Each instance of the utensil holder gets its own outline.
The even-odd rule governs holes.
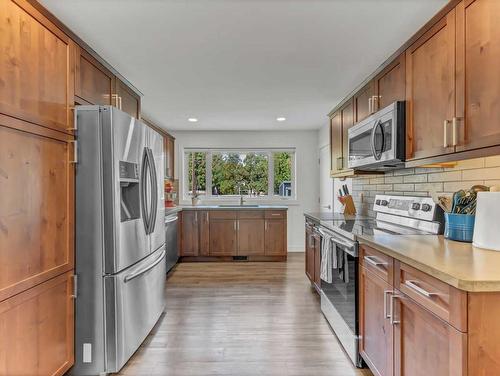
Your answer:
[[[465,242],[472,242],[474,231],[475,215],[458,214],[450,213],[445,213],[445,230],[444,234],[445,238],[458,241]]]
[[[339,202],[344,206],[343,214],[348,215],[354,215],[356,214],[356,210],[353,199],[351,195],[347,195],[343,196],[338,196],[338,198]]]

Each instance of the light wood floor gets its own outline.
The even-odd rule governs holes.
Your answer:
[[[304,253],[292,253],[287,263],[183,263],[178,265],[167,280],[167,309],[157,326],[119,375],[181,375],[186,376],[219,375],[250,376],[258,375],[295,376],[335,376],[372,375],[368,370],[357,370],[349,361],[320,311],[318,295],[313,291],[304,273]]]

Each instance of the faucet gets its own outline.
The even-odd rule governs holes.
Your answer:
[[[239,185],[238,188],[238,193],[240,197],[240,204],[238,205],[243,206],[244,204],[244,197],[242,193],[241,187]]]

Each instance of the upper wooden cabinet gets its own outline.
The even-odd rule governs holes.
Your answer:
[[[354,100],[349,100],[340,110],[341,114],[342,130],[342,169],[348,169],[348,131],[354,124]]]
[[[366,85],[358,92],[354,96],[354,123],[357,123],[363,120],[373,113],[375,109],[374,104],[376,100],[375,94],[375,87],[373,81],[371,81]]]
[[[456,7],[457,39],[456,43],[457,57],[457,105],[456,123],[457,151],[469,150],[496,145],[500,145],[500,128],[499,124],[500,114],[500,73],[498,65],[500,60],[500,24],[498,20],[500,13],[500,2],[495,0],[467,0],[462,2]]]
[[[37,126],[27,126],[23,123],[6,117],[0,117],[0,172],[1,186],[0,205],[2,213],[0,217],[0,301],[73,268],[74,262],[74,165],[70,163],[74,152],[70,142],[71,136]],[[28,129],[39,133],[27,133]]]
[[[118,108],[127,113],[135,118],[140,118],[140,113],[141,97],[137,94],[124,83],[116,77],[115,82],[115,90],[113,94],[114,105]]]
[[[407,146],[407,158],[426,158],[449,153],[454,151],[451,134],[451,122],[455,114],[455,10],[452,10],[414,43],[409,48],[406,53]]]
[[[112,94],[115,76],[103,66],[94,58],[84,50],[77,46],[76,48],[75,67],[75,103],[85,104],[108,105],[112,104]]]
[[[342,155],[343,149],[342,121],[342,115],[340,111],[338,111],[332,115],[330,119],[330,137],[331,159],[331,173],[333,174],[343,169]]]
[[[0,113],[28,121],[32,123],[64,132],[69,132],[72,127],[73,117],[72,111],[74,90],[74,43],[45,17],[26,1],[0,0],[0,24],[2,25],[0,35],[0,103]]]
[[[165,151],[165,178],[173,179],[175,176],[175,138],[170,135],[164,135]]]
[[[396,101],[404,101],[406,94],[405,90],[406,68],[406,58],[404,53],[403,53],[380,72],[373,81],[375,94],[375,98],[373,104],[375,112],[376,111],[385,107]]]

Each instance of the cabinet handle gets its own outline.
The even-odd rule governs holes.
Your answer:
[[[430,297],[435,296],[439,295],[437,293],[429,292],[426,290],[416,285],[416,281],[408,280],[406,280],[404,284],[411,289],[424,296],[428,298],[432,298]]]
[[[457,146],[458,143],[457,138],[457,133],[458,119],[457,117],[453,117],[452,122],[452,144],[453,146]]]
[[[372,105],[373,97],[371,97],[368,99],[369,113],[370,115],[372,112]]]
[[[449,122],[449,120],[444,120],[443,126],[444,130],[444,140],[443,144],[444,148],[445,148],[449,147],[448,140],[447,130]]]
[[[378,96],[373,96],[372,99],[373,97],[372,102],[372,109],[373,113],[376,112],[376,104],[378,100]]]
[[[207,210],[206,215],[206,221],[208,224],[209,220],[209,213]]]
[[[392,294],[390,298],[390,323],[391,325],[395,325],[400,324],[400,321],[398,320],[394,320],[394,300],[402,297],[398,296],[400,295],[396,295]]]
[[[78,286],[78,276],[75,274],[71,276],[72,280],[72,291],[73,289],[71,296],[70,294],[70,298],[75,299],[77,298]]]
[[[385,290],[384,293],[384,315],[385,319],[391,319],[391,314],[388,313],[387,304],[387,297],[388,295],[394,293],[390,290]]]
[[[378,261],[375,256],[364,256],[364,260],[373,266],[377,267],[380,265],[387,265],[387,263],[385,262]]]
[[[199,212],[195,211],[195,218],[194,216],[195,223],[198,223],[198,213]]]
[[[342,170],[343,168],[343,157],[338,157],[337,160],[337,170]]]
[[[120,96],[119,95],[118,100],[119,105],[118,107],[121,111],[122,109],[122,97]]]
[[[237,231],[237,221],[234,221],[234,230]]]

